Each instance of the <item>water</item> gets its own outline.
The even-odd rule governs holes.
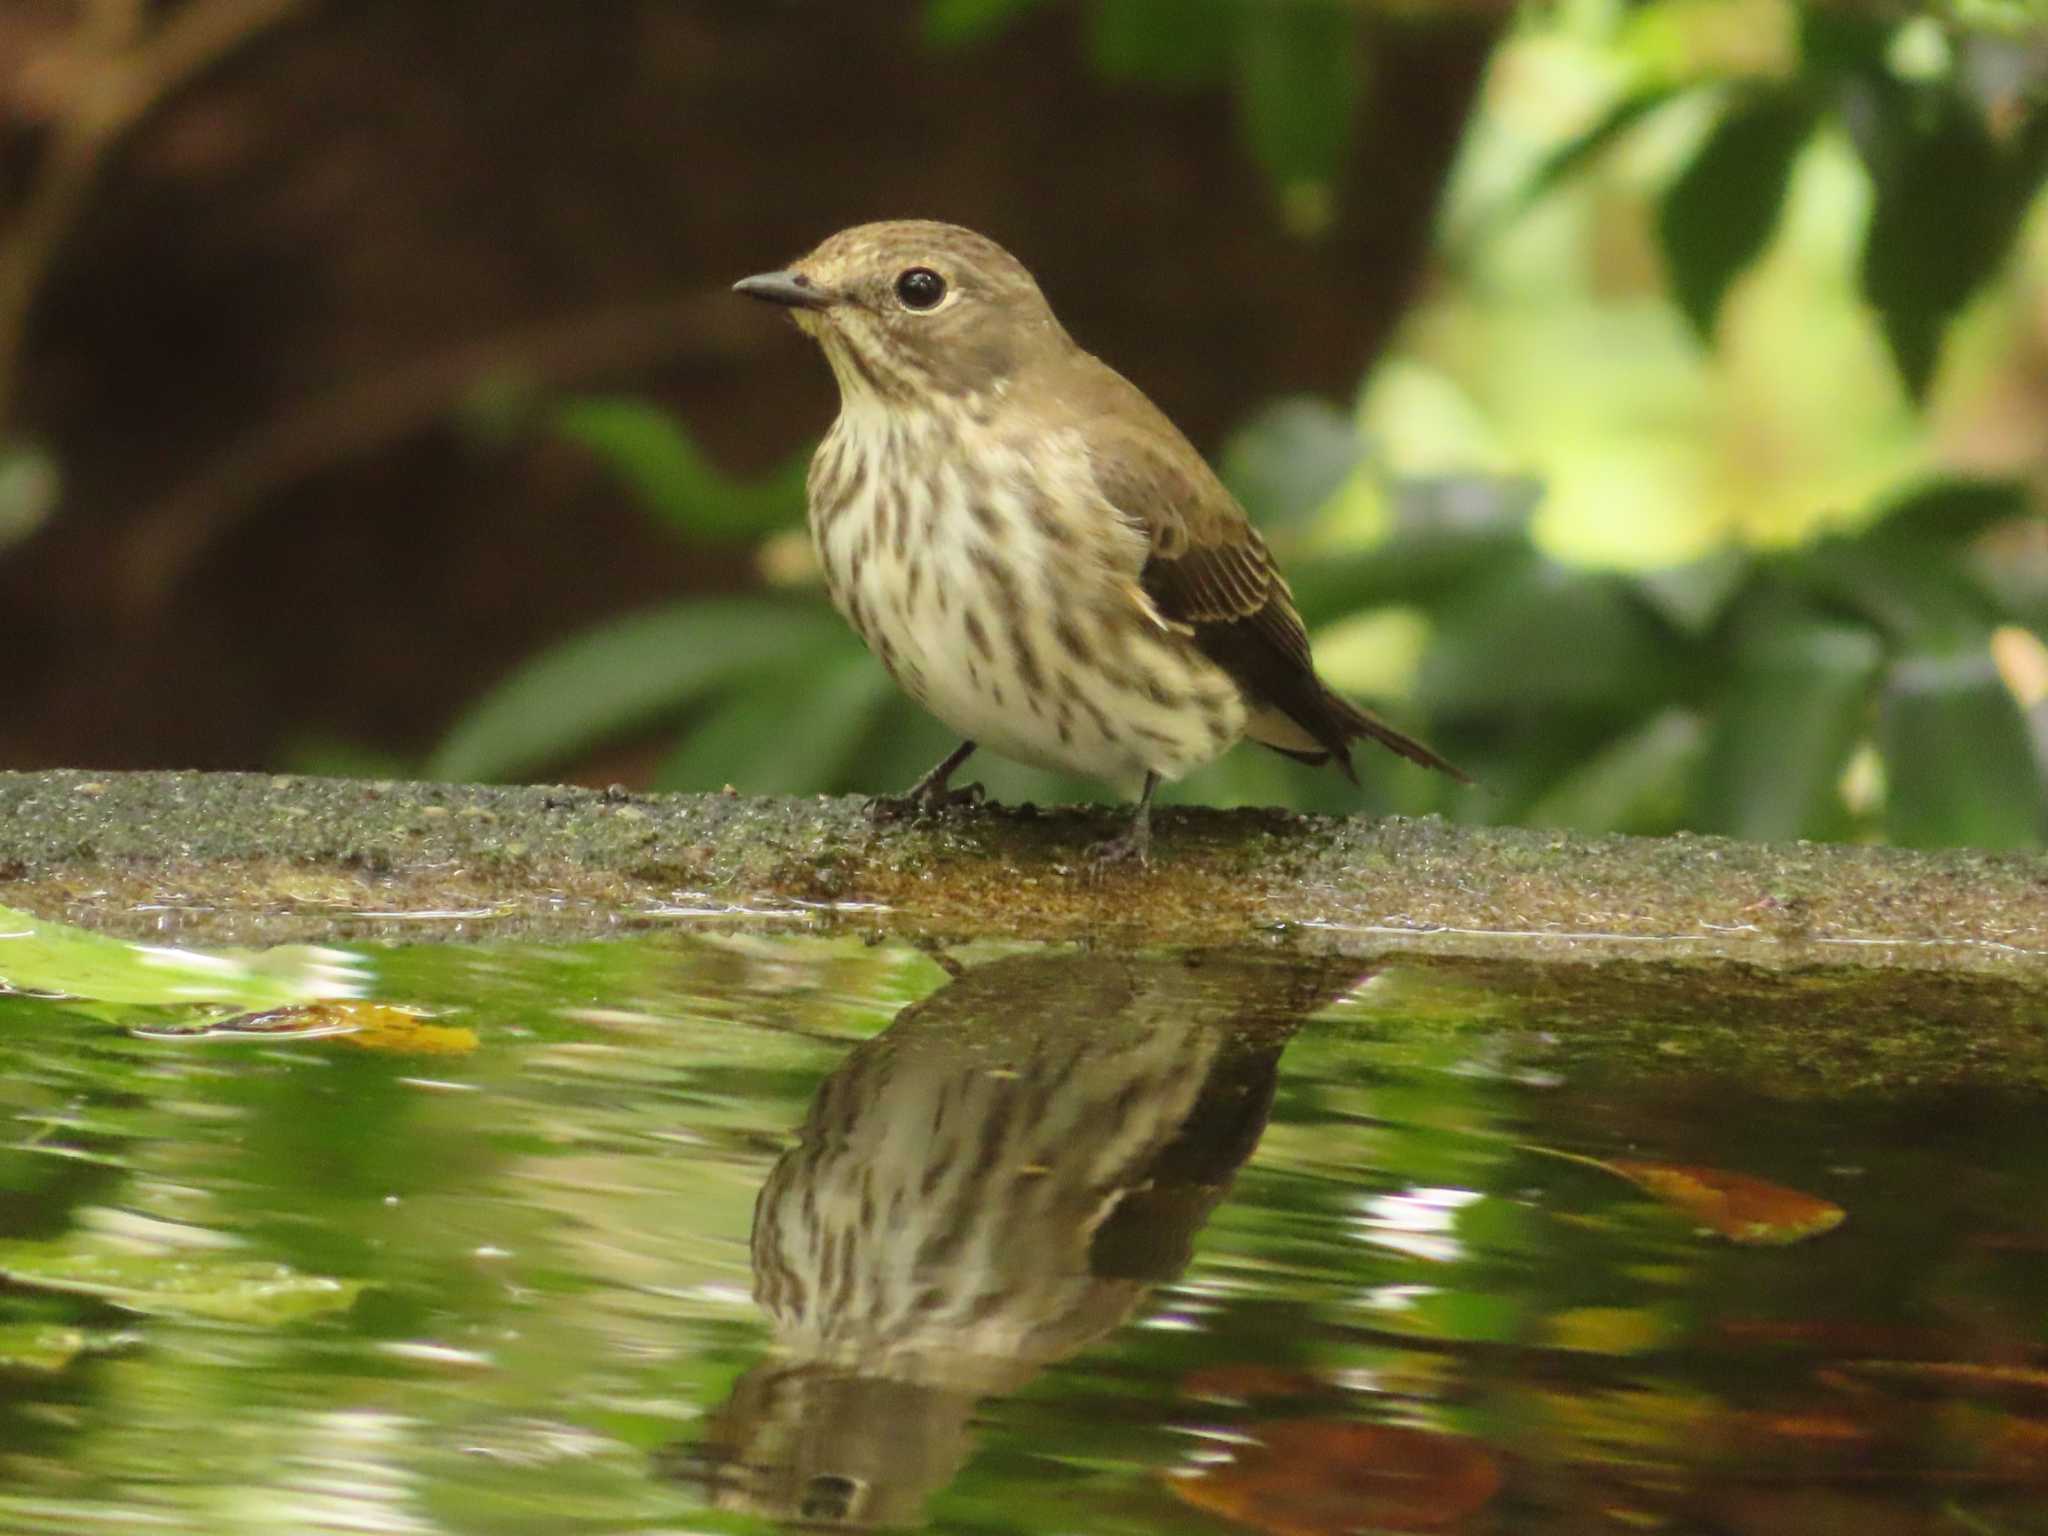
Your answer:
[[[0,1531],[11,1533],[569,1533],[771,1531],[783,1520],[992,1533],[1436,1530],[1482,1533],[2048,1533],[2048,1104],[2027,1087],[1987,1088],[1927,1068],[1846,1078],[1775,1049],[1736,1070],[1649,971],[1602,991],[1563,975],[1540,993],[1497,972],[1291,959],[899,947],[711,933],[553,949],[411,948],[363,951],[374,997],[432,1013],[415,1038],[172,1037],[190,1011],[0,995],[0,1339]],[[1739,1176],[1777,1187],[1737,1243],[1668,1202]],[[1737,1014],[1759,1041],[1824,1014],[1811,987],[1744,979]],[[1951,995],[1954,1058],[1975,1004]],[[1976,1013],[2023,1017],[2011,995]]]

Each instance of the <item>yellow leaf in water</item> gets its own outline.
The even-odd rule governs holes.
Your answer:
[[[1747,1175],[1708,1167],[1612,1159],[1599,1164],[1647,1191],[1661,1201],[1681,1211],[1706,1228],[1739,1244],[1788,1244],[1831,1231],[1846,1218],[1843,1208],[1802,1192]]]
[[[361,1001],[339,1000],[298,1005],[236,1016],[197,1030],[178,1031],[177,1035],[200,1035],[216,1038],[342,1039],[361,1048],[397,1054],[451,1055],[472,1052],[479,1042],[475,1032],[465,1027],[432,1024],[419,1014],[403,1008]]]
[[[1552,1348],[1608,1355],[1623,1355],[1645,1352],[1671,1343],[1677,1331],[1670,1317],[1651,1308],[1588,1307],[1562,1310],[1545,1319],[1540,1336],[1542,1344]]]

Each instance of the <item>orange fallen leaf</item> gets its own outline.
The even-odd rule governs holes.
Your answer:
[[[1614,1159],[1601,1164],[1729,1241],[1746,1244],[1783,1245],[1819,1235],[1839,1226],[1847,1214],[1840,1206],[1796,1190],[1747,1175],[1714,1168]]]
[[[1442,1529],[1485,1506],[1499,1490],[1502,1475],[1494,1458],[1476,1441],[1403,1427],[1320,1420],[1284,1420],[1257,1426],[1258,1443],[1241,1449],[1231,1464],[1169,1479],[1170,1490],[1185,1503],[1270,1536],[1342,1536],[1362,1530],[1425,1532]]]
[[[1739,1244],[1782,1245],[1819,1235],[1841,1224],[1847,1212],[1831,1202],[1745,1174],[1704,1166],[1621,1159],[1604,1159],[1525,1142],[1521,1150],[1603,1170],[1637,1185],[1659,1200],[1693,1218],[1702,1227]]]

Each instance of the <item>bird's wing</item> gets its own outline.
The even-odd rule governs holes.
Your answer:
[[[1404,757],[1467,782],[1466,775],[1429,748],[1331,691],[1314,672],[1308,637],[1287,585],[1275,566],[1265,541],[1195,449],[1134,387],[1113,374],[1116,409],[1099,410],[1084,427],[1097,489],[1117,514],[1144,536],[1146,552],[1132,595],[1155,621],[1188,633],[1199,650],[1236,682],[1252,708],[1247,734],[1276,749],[1313,762],[1331,758],[1352,777],[1349,742],[1368,736]]]
[[[1091,463],[1101,494],[1120,516],[1146,536],[1147,554],[1138,579],[1139,592],[1161,620],[1189,632],[1204,654],[1234,678],[1254,703],[1282,711],[1325,749],[1344,757],[1344,736],[1330,717],[1325,688],[1315,676],[1306,631],[1264,540],[1223,485],[1184,438],[1149,409],[1133,422],[1125,413],[1099,418],[1088,429]]]

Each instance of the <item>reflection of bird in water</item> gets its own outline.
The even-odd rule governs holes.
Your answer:
[[[1174,959],[1043,953],[1002,959],[966,972],[854,1051],[818,1090],[797,1144],[778,1163],[757,1201],[752,1242],[756,1298],[774,1322],[780,1354],[744,1375],[681,1471],[710,1485],[718,1506],[850,1527],[911,1523],[967,1453],[967,1421],[978,1398],[1014,1391],[1046,1364],[1072,1353],[1120,1323],[1150,1284],[1173,1278],[1189,1259],[1193,1237],[1264,1130],[1280,1051],[1299,1020],[1344,990],[1357,968],[1212,952]]]

